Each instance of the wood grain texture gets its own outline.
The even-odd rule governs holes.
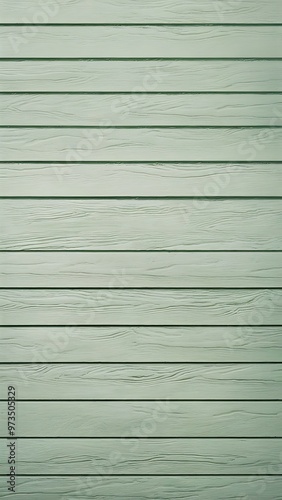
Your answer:
[[[223,126],[282,125],[282,96],[270,94],[181,94],[142,94],[138,95],[126,94],[67,94],[63,95],[59,94],[0,94],[1,125],[34,126],[38,125],[57,126],[102,126],[106,123],[119,126]]]
[[[2,199],[0,205],[2,216],[1,250],[261,250],[282,250],[282,239],[279,230],[282,224],[282,200],[209,200],[205,199],[183,200],[104,200],[43,200]]]
[[[266,400],[281,399],[282,364],[195,364],[88,364],[81,364],[44,364],[0,365],[1,384],[0,395],[1,400],[7,400],[7,388],[12,382],[17,389],[17,400],[70,400],[74,399],[83,400],[158,400],[162,399],[175,400],[254,400],[261,399]]]
[[[171,58],[187,57],[203,58],[216,57],[257,58],[280,57],[279,47],[282,43],[282,26],[187,26],[122,26],[36,26],[28,27],[18,26],[0,27],[0,57],[51,58],[65,57],[78,58],[96,57],[101,58],[126,57],[141,58],[146,57]]]
[[[265,92],[282,91],[282,61],[260,60],[223,60],[211,61],[207,60],[191,61],[138,60],[100,61],[35,61],[29,60],[7,61],[0,61],[1,91],[13,92],[20,91],[45,91],[62,92],[73,91],[80,92],[85,91],[94,92],[98,91],[107,92],[132,92],[132,101],[136,102],[135,93],[176,91],[183,92],[230,92],[234,91],[247,92]]]
[[[0,321],[2,326],[15,325],[84,325],[212,325],[282,325],[282,290],[277,289],[115,289],[106,289],[12,289],[0,289],[0,304],[2,309]]]
[[[0,0],[0,89],[2,183],[0,269],[0,498],[7,498],[8,451],[7,446],[7,385],[17,387],[17,495],[22,500],[57,500],[80,498],[159,500],[193,498],[201,500],[281,499],[282,453],[282,286],[282,240],[279,229],[282,222],[282,60],[280,50],[282,38],[282,1],[164,0],[133,2],[129,0],[15,0],[14,4]],[[6,199],[10,197],[36,197],[32,199]],[[31,477],[35,474],[55,477]],[[81,474],[97,476],[77,478]]]
[[[17,436],[22,437],[82,438],[113,437],[143,438],[162,437],[172,438],[199,437],[235,437],[282,437],[282,403],[262,402],[173,402],[166,401],[152,402],[97,402],[18,402],[17,407]],[[0,437],[6,437],[7,433],[6,417],[7,413],[7,402],[0,402]]]
[[[282,443],[280,439],[180,439],[157,439],[126,441],[119,439],[97,439],[93,440],[81,439],[74,440],[68,439],[40,439],[30,440],[22,440],[18,445],[17,470],[18,474],[96,474],[100,476],[115,474],[208,474],[255,474],[267,467],[272,470],[281,470],[281,457]],[[5,454],[8,440],[0,439],[1,456],[0,463],[4,471],[8,470]]]
[[[62,500],[62,498],[78,498],[82,500],[89,500],[89,498],[103,498],[103,500],[141,500],[171,500],[172,496],[176,500],[182,500],[186,498],[196,498],[200,500],[237,500],[245,497],[249,500],[256,500],[263,495],[263,500],[281,500],[282,478],[263,475],[257,477],[253,475],[247,476],[200,476],[178,476],[174,477],[134,476],[129,477],[123,476],[118,477],[101,475],[97,477],[80,477],[76,476],[64,477],[36,477],[32,476],[26,477],[17,476],[17,493],[12,496],[21,500],[39,500]],[[0,477],[0,493],[2,499],[11,499],[11,494],[7,492],[7,477]],[[265,474],[270,470],[279,470],[278,466],[274,468],[270,466],[258,467]]]
[[[138,252],[134,253],[124,252],[98,252],[68,253],[60,252],[28,253],[0,253],[0,283],[2,287],[54,287],[72,288],[89,287],[123,288],[146,287],[159,287],[163,288],[176,287],[198,288],[203,287],[220,287],[224,288],[237,287],[281,287],[282,281],[282,253],[247,253],[229,252],[225,253],[173,252],[164,253],[156,252]]]
[[[73,0],[72,2],[61,0],[39,4],[36,0],[14,0],[12,9],[8,0],[1,0],[1,23],[21,23],[28,24],[45,23],[69,23],[73,24],[82,23],[131,23],[135,24],[142,23],[224,23],[268,23],[275,24],[282,21],[282,12],[280,0],[268,0],[267,4],[264,0],[247,0],[236,2],[227,2],[219,0],[212,2],[208,0],[182,0],[162,0],[158,1],[144,0],[140,3],[134,4],[129,0],[106,0]]]
[[[82,129],[78,128],[17,128],[12,127],[1,129],[0,136],[2,140],[2,160],[7,161],[80,161],[84,160],[97,161],[150,161],[243,161],[281,161],[282,155],[282,128],[191,128],[99,128]]]
[[[50,196],[71,197],[90,196],[100,197],[107,196],[128,196],[137,197],[152,196],[156,197],[167,196],[203,196],[207,198],[214,196],[282,196],[282,163],[222,163],[140,163],[135,163],[11,163],[2,163],[0,170],[0,196]]]
[[[0,327],[0,362],[151,362],[280,362],[282,358],[282,327],[251,326],[239,327],[129,327],[85,327],[77,326],[55,327],[21,327]]]

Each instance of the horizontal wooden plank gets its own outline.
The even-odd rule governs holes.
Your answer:
[[[214,161],[282,161],[282,128],[207,128],[135,128],[91,128],[87,129],[75,128],[23,128],[11,127],[1,129],[2,147],[2,160],[7,161],[109,161]]]
[[[170,252],[166,253],[154,252],[133,253],[125,252],[98,252],[68,253],[60,252],[28,253],[0,253],[0,282],[2,287],[53,287],[74,288],[87,287],[126,288],[143,287],[159,287],[163,288],[176,287],[221,287],[226,288],[235,287],[281,287],[282,279],[282,253],[220,252],[204,253],[200,252]]]
[[[142,57],[173,57],[211,58],[216,57],[256,58],[281,57],[279,47],[282,43],[282,26],[181,26],[119,26],[36,26],[28,27],[18,26],[0,27],[0,57],[51,58],[77,58],[95,57],[99,58],[130,57],[135,58]]]
[[[282,125],[282,95],[268,94],[158,94],[122,94],[67,94],[63,95],[59,94],[0,94],[1,125],[34,126],[38,125],[43,126],[101,126],[106,123],[110,125],[125,126],[244,126]]]
[[[278,364],[191,364],[85,364],[42,364],[0,365],[1,384],[0,391],[0,399],[7,400],[7,387],[12,384],[17,390],[17,400],[70,400],[74,399],[85,400],[158,400],[162,399],[175,400],[254,400],[261,399],[266,400],[281,399],[282,363]]]
[[[70,23],[74,24],[83,23],[131,23],[135,24],[142,23],[241,23],[278,23],[282,21],[282,15],[281,4],[279,0],[270,0],[266,3],[262,0],[250,0],[225,2],[221,0],[212,1],[208,0],[176,0],[172,2],[168,0],[155,1],[147,0],[134,4],[129,0],[110,0],[106,2],[102,0],[75,0],[71,2],[63,0],[38,4],[37,0],[14,0],[12,9],[8,0],[1,0],[1,23],[21,23],[28,24],[45,23]]]
[[[16,492],[13,497],[22,500],[38,500],[39,496],[43,500],[60,500],[67,494],[71,499],[79,496],[79,500],[89,500],[89,498],[103,498],[103,500],[123,500],[127,499],[144,500],[165,500],[191,498],[196,495],[197,500],[237,500],[246,496],[248,500],[257,500],[262,493],[264,500],[280,500],[282,485],[281,477],[262,475],[258,477],[253,475],[247,476],[230,476],[223,476],[178,476],[174,477],[134,476],[120,476],[80,477],[76,476],[62,477],[39,477],[31,476],[25,477],[17,476],[17,483]],[[7,477],[0,477],[0,490],[1,498],[6,499],[11,498],[11,493],[7,492]],[[267,474],[268,465],[258,468],[264,471],[263,474]]]
[[[126,441],[119,439],[79,439],[75,440],[69,439],[30,439],[20,441],[17,446],[17,474],[97,474],[102,481],[101,476],[116,474],[208,474],[255,474],[266,468],[270,470],[281,470],[281,439],[273,439],[160,439],[130,440]],[[0,439],[1,456],[0,461],[3,472],[8,470],[7,457],[7,439]]]
[[[135,93],[176,91],[185,92],[219,92],[224,91],[228,92],[237,91],[262,92],[282,91],[282,61],[252,60],[182,61],[146,60],[126,61],[122,60],[116,61],[83,60],[71,61],[28,61],[24,60],[10,61],[0,61],[1,91],[13,92],[20,91],[58,91],[121,92],[126,91],[132,93],[132,100]]]
[[[282,200],[219,200],[215,199],[171,200],[98,200],[56,200],[2,199],[0,203],[2,222],[1,250],[216,250],[282,250],[282,239],[279,230],[282,224]]]
[[[0,327],[0,362],[151,362],[280,362],[282,358],[282,327],[251,326],[239,327],[129,327],[87,327],[77,326],[55,327],[18,327]]]
[[[128,438],[177,437],[225,437],[282,437],[282,402],[188,402],[171,402],[167,401],[149,402],[73,402],[18,402],[17,407],[17,435],[21,437],[83,438],[112,437]],[[7,402],[0,402],[0,435],[4,438],[7,434]]]
[[[0,324],[4,326],[15,325],[99,325],[220,325],[282,325],[282,290],[278,289],[159,289],[115,289],[106,289],[0,289],[0,304],[2,308]]]
[[[0,196],[40,196],[81,197],[125,196],[138,197],[151,196],[155,197],[168,196],[203,196],[207,198],[214,196],[282,196],[282,163],[217,163],[91,163],[69,163],[2,163],[0,171]]]

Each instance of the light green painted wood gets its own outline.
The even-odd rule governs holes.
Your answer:
[[[148,364],[76,364],[52,364],[0,365],[0,374],[2,382],[0,389],[0,399],[7,399],[7,387],[12,381],[17,388],[17,400],[70,400],[74,399],[85,400],[133,400],[168,400],[168,405],[170,400],[254,400],[261,399],[266,400],[281,399],[282,368],[281,364],[215,364]]]
[[[1,321],[2,326],[15,325],[160,325],[264,325],[280,325],[282,321],[282,289],[126,289],[107,289],[39,289],[0,289]]]
[[[128,128],[94,128],[90,129],[72,128],[37,128],[17,128],[11,127],[2,129],[0,135],[3,143],[2,150],[2,160],[7,161],[80,161],[84,160],[99,161],[133,161],[137,159],[141,161],[235,161],[280,161],[282,152],[282,128],[206,128]]]
[[[133,253],[125,252],[98,252],[68,253],[62,252],[26,253],[0,253],[0,282],[2,287],[63,287],[67,288],[94,287],[119,288],[150,287],[161,287],[165,288],[174,287],[221,287],[225,288],[236,287],[281,287],[282,279],[282,253],[263,253],[214,252],[210,253],[188,252],[179,253],[171,252],[166,253],[154,252]]]
[[[51,126],[102,126],[107,123],[119,126],[241,126],[257,126],[282,125],[282,95],[264,94],[149,94],[140,96],[129,94],[111,94],[107,95],[93,94],[51,94],[14,94],[6,95],[0,94],[1,125],[16,125],[26,126],[30,125]]]
[[[282,196],[282,163],[177,163],[173,162],[167,163],[42,163],[2,163],[0,171],[0,196],[40,196],[44,198],[50,196],[71,197],[90,196],[100,197],[111,196],[151,197],[172,196],[202,196],[206,198],[217,196],[251,196],[255,197],[268,196]],[[197,202],[202,207],[206,204]]]
[[[167,401],[151,402],[85,402],[18,402],[17,407],[17,435],[21,437],[84,438],[99,437],[130,438],[175,437],[179,438],[192,437],[271,437],[282,437],[282,403],[264,402],[171,402]],[[0,437],[5,437],[7,433],[6,418],[7,402],[0,402]]]
[[[133,200],[63,200],[35,200],[7,199],[0,202],[2,217],[2,227],[1,250],[7,250],[177,250],[282,250],[282,239],[278,229],[282,224],[282,200],[198,200]]]
[[[72,499],[89,500],[89,498],[103,498],[103,500],[141,500],[171,500],[171,495],[176,500],[183,500],[183,498],[197,498],[197,500],[236,500],[247,497],[248,500],[257,500],[261,497],[265,500],[281,500],[282,478],[263,475],[259,477],[253,475],[245,476],[226,476],[187,476],[165,477],[144,476],[116,477],[112,476],[80,477],[76,476],[64,477],[17,477],[17,493],[12,496],[21,500],[38,500],[39,496],[43,500],[53,500]],[[6,492],[6,478],[0,476],[0,493],[2,499],[11,499],[11,494]],[[280,470],[269,466],[260,467],[266,475],[268,470]]]
[[[17,469],[19,474],[94,474],[101,475],[122,474],[218,474],[222,475],[235,474],[255,474],[267,469],[281,472],[281,439],[273,439],[168,439],[130,440],[126,442],[120,439],[98,439],[92,440],[86,439],[22,440],[18,446],[18,465]],[[6,440],[0,439],[0,445],[1,453],[0,460],[3,470],[7,470],[5,458]]]
[[[207,0],[163,0],[157,1],[145,0],[135,3],[130,0],[80,0],[67,1],[63,0],[57,0],[51,3],[40,4],[35,0],[14,0],[12,9],[8,0],[1,0],[1,9],[2,23],[99,23],[198,23],[269,23],[274,24],[282,21],[281,1],[277,0],[261,0],[227,1],[217,0],[213,1]]]
[[[278,49],[282,43],[282,26],[188,26],[124,26],[44,26],[29,28],[18,26],[0,27],[0,57],[23,57],[27,58],[38,57],[53,58],[64,57],[69,58],[95,57],[99,58],[116,57],[157,57],[161,58],[198,57],[248,57],[255,58],[280,57],[282,52]]]
[[[280,362],[282,358],[282,327],[256,326],[232,327],[181,327],[177,326],[169,327],[89,327],[77,326],[55,327],[27,327],[0,327],[0,362],[151,362],[272,362]]]
[[[17,477],[17,497],[22,500],[62,500],[80,498],[159,500],[193,498],[201,500],[281,499],[282,428],[281,393],[282,371],[282,321],[281,254],[282,240],[280,235],[282,199],[262,199],[282,196],[281,154],[282,78],[281,42],[282,1],[168,0],[133,2],[129,0],[55,0],[50,3],[31,0],[0,1],[0,57],[2,130],[0,196],[35,197],[37,199],[1,199],[0,308],[0,456],[1,474],[7,474],[7,385],[17,387],[17,434],[20,438],[17,447],[17,474],[54,474],[58,477]],[[0,477],[0,498],[7,498],[7,477]],[[97,474],[95,478],[60,477],[59,474]]]
[[[58,91],[65,92],[72,91],[81,92],[85,91],[120,92],[126,91],[132,93],[132,100],[135,93],[176,91],[185,92],[230,92],[234,91],[247,92],[265,92],[282,91],[282,61],[278,60],[229,60],[167,61],[163,60],[95,61],[88,60],[84,61],[44,61],[20,60],[18,61],[0,61],[1,90],[9,92],[24,91]]]

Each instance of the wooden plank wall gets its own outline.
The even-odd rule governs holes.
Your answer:
[[[22,500],[102,499],[172,500],[191,498],[202,500],[278,500],[282,498],[282,108],[282,4],[280,0],[71,0],[40,2],[33,0],[0,0],[1,147],[0,338],[0,498],[16,497]],[[16,388],[17,485],[15,495],[7,491],[7,401],[9,385]]]

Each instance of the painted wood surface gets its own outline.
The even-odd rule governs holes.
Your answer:
[[[107,124],[121,126],[232,126],[261,126],[282,125],[282,96],[274,94],[142,94],[101,94],[9,94],[0,94],[1,124],[9,126],[38,126],[102,126]]]
[[[231,128],[183,127],[177,129],[171,127],[167,128],[148,127],[136,128],[92,128],[88,129],[74,128],[46,128],[41,129],[11,127],[1,130],[1,136],[3,141],[2,154],[3,160],[12,161],[27,161],[36,160],[59,161],[80,161],[84,160],[109,161],[133,161],[137,157],[142,161],[189,161],[234,161],[238,160],[247,161],[259,160],[268,161],[280,161],[282,148],[282,132],[280,128],[257,128],[249,127]]]
[[[246,497],[250,500],[257,500],[262,494],[264,500],[281,500],[282,479],[279,477],[266,475],[268,470],[279,470],[279,468],[270,466],[260,467],[264,474],[259,477],[254,475],[244,476],[200,476],[173,476],[167,477],[141,476],[109,476],[81,477],[77,476],[61,477],[37,477],[31,476],[25,477],[17,476],[17,493],[12,496],[21,500],[38,500],[39,495],[41,500],[61,500],[65,497],[87,500],[91,498],[103,498],[103,500],[110,500],[114,498],[120,500],[130,499],[141,500],[171,500],[171,495],[176,500],[183,500],[183,498],[197,498],[197,500],[237,500]],[[0,490],[1,498],[6,499],[11,498],[11,494],[6,492],[6,477],[0,477]]]
[[[278,229],[282,224],[282,200],[234,200],[230,199],[156,200],[111,200],[107,199],[99,200],[50,200],[7,199],[0,202],[2,222],[1,250],[141,250],[275,250],[282,250],[282,239]]]
[[[39,4],[36,0],[14,0],[12,9],[8,0],[1,0],[1,23],[41,24],[56,23],[68,23],[72,24],[85,23],[101,24],[106,23],[131,23],[135,24],[144,23],[174,23],[187,24],[194,23],[198,24],[203,23],[248,23],[252,24],[259,23],[265,23],[276,24],[282,21],[281,1],[277,0],[268,0],[267,4],[264,0],[225,1],[219,0],[212,2],[208,0],[164,0],[158,1],[144,0],[135,4],[128,0],[106,0],[73,0],[72,2],[61,0]]]
[[[165,437],[169,438],[204,437],[239,437],[282,437],[282,403],[264,402],[172,402],[168,401],[148,402],[73,402],[20,402],[17,406],[17,433],[19,437],[85,438],[110,437],[130,438],[131,442],[140,438]],[[7,433],[6,417],[7,409],[7,402],[0,402],[0,437],[6,437]]]
[[[17,400],[130,400],[191,400],[281,400],[282,364],[257,364],[253,363],[229,364],[149,364],[78,364],[40,364],[0,365],[0,372],[2,383],[0,390],[0,400],[7,400],[7,387],[12,381],[17,390]],[[138,471],[145,474],[145,471]]]
[[[187,60],[152,60],[111,60],[101,61],[97,60],[41,61],[26,60],[0,61],[1,91],[14,92],[18,91],[83,92],[122,92],[126,91],[132,93],[132,100],[135,93],[162,92],[237,92],[282,92],[282,60],[252,60]]]
[[[18,26],[0,27],[0,57],[51,58],[74,58],[95,57],[99,58],[128,57],[154,57],[177,58],[181,57],[210,58],[216,57],[255,58],[281,57],[282,30],[282,26],[204,26],[182,26],[168,25],[152,26],[148,25],[136,26],[56,26],[32,26],[28,27]],[[139,8],[137,3],[134,8]]]
[[[14,384],[17,392],[17,494],[20,500],[56,500],[86,498],[154,500],[194,498],[200,500],[281,499],[282,451],[282,279],[282,160],[282,60],[280,50],[282,35],[282,1],[143,0],[54,0],[50,3],[27,0],[0,0],[0,45],[1,181],[0,308],[0,498],[7,498],[7,434],[7,386]]]
[[[280,325],[282,321],[282,289],[171,289],[108,289],[0,289],[1,321],[2,326],[15,325],[102,325],[223,325]]]
[[[0,283],[2,287],[49,287],[78,288],[83,287],[120,288],[149,287],[178,288],[185,287],[189,288],[214,287],[229,288],[231,283],[233,287],[281,287],[282,281],[282,252],[259,252],[254,254],[250,252],[122,252],[49,252],[29,253],[9,252],[0,254]]]
[[[36,160],[55,161],[80,161],[84,160],[99,161],[133,161],[137,158],[141,161],[255,161],[280,161],[282,150],[282,128],[255,128],[251,127],[227,128],[209,128],[205,127],[197,128],[159,128],[155,127],[131,128],[89,128],[85,129],[77,128],[23,128],[12,127],[1,129],[0,136],[3,142],[2,151],[2,160],[7,161],[32,161]]]
[[[0,176],[0,196],[38,196],[81,197],[85,196],[94,197],[121,196],[138,197],[151,196],[155,198],[169,196],[183,197],[189,196],[210,198],[216,196],[265,197],[282,196],[282,163],[206,163],[194,162],[143,163],[139,162],[127,163],[45,163],[35,163],[1,163]]]
[[[235,474],[255,474],[268,468],[281,471],[281,439],[275,439],[172,439],[156,439],[152,438],[125,442],[120,439],[74,439],[43,439],[21,440],[17,447],[18,459],[18,465],[17,469],[19,474],[96,474],[101,476],[115,474],[125,475],[130,474],[218,474],[222,475]],[[7,470],[5,454],[8,440],[0,439],[1,456],[0,463],[4,470]]]
[[[190,327],[140,327],[136,326],[110,327],[90,327],[76,326],[54,327],[19,327],[0,327],[0,362],[50,362],[171,362],[280,362],[282,358],[282,327],[259,326],[215,327],[204,327],[200,326]]]

